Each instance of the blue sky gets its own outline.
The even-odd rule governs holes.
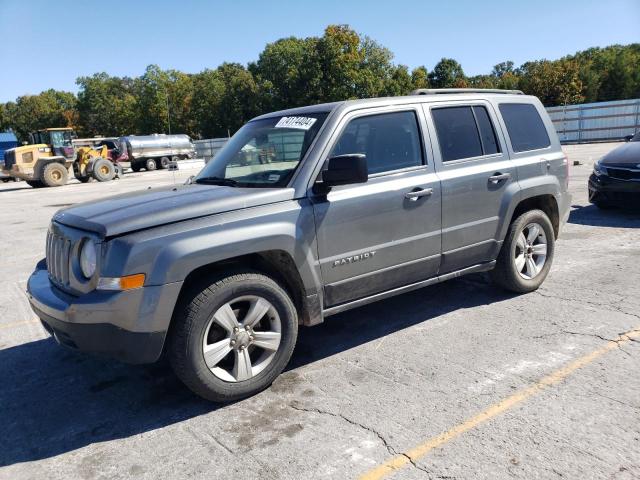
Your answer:
[[[424,64],[429,70],[443,56],[457,58],[468,75],[488,73],[493,65],[503,60],[512,60],[518,65],[527,60],[545,58],[554,59],[587,47],[640,42],[640,0],[581,0],[492,1],[348,0],[284,1],[256,0],[217,1],[117,0],[0,0],[0,66],[0,102],[14,99],[19,95],[36,93],[49,88],[76,91],[75,78],[104,70],[111,75],[139,76],[150,63],[194,73],[206,68],[214,68],[224,61],[246,63],[256,59],[266,43],[290,35],[302,37],[321,35],[325,25],[344,22],[394,51],[396,62],[413,67]]]

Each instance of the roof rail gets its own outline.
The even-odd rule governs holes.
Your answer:
[[[417,89],[412,91],[409,95],[425,95],[448,94],[477,93],[506,94],[516,94],[523,95],[524,93],[520,90],[491,89],[462,88],[440,88],[436,89]]]

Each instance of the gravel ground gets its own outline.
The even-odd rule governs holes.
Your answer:
[[[593,162],[617,143],[566,147],[570,159],[583,163],[571,168],[572,213],[558,243],[554,267],[540,291],[525,295],[505,294],[489,284],[485,274],[468,276],[334,316],[320,326],[302,330],[290,367],[268,390],[252,398],[222,407],[201,401],[181,385],[165,364],[133,367],[80,354],[56,346],[35,320],[24,295],[26,280],[37,260],[43,256],[45,232],[51,215],[60,207],[111,194],[174,182],[172,172],[128,174],[120,181],[34,190],[21,183],[0,184],[0,202],[2,206],[0,296],[0,479],[200,478],[227,479],[375,478],[379,471],[393,479],[426,478],[488,479],[517,478],[640,478],[640,338],[629,332],[640,329],[640,269],[640,213],[617,211],[601,212],[587,203],[586,182]],[[180,169],[175,178],[179,183],[196,170]]]

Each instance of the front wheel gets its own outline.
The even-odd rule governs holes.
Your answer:
[[[113,180],[115,176],[116,172],[114,165],[111,161],[103,158],[100,158],[94,161],[93,168],[93,177],[99,182],[105,182]]]
[[[555,244],[555,234],[551,223],[547,215],[542,210],[532,210],[522,214],[510,225],[509,230],[498,257],[495,269],[490,272],[492,280],[498,285],[507,290],[519,293],[526,293],[536,290],[546,278],[553,260]]]
[[[168,346],[169,359],[176,374],[192,391],[206,399],[218,402],[234,401],[254,394],[268,387],[287,365],[294,348],[297,336],[298,323],[297,312],[291,299],[283,288],[270,277],[254,272],[245,272],[222,277],[212,283],[206,282],[193,290],[182,304],[174,318]]]

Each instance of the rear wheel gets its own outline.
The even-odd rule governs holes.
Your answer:
[[[546,278],[553,260],[555,243],[555,234],[551,223],[547,215],[542,210],[532,210],[522,214],[511,224],[497,260],[495,269],[490,272],[493,281],[498,285],[508,290],[519,293],[526,293],[536,290]]]
[[[297,313],[291,299],[282,287],[271,278],[255,272],[246,272],[222,277],[215,281],[203,284],[193,290],[183,303],[174,319],[168,347],[169,358],[176,375],[195,393],[209,400],[221,402],[228,402],[252,395],[268,387],[282,371],[288,362],[296,342],[298,323]]]
[[[115,168],[112,162],[103,158],[100,158],[93,163],[93,177],[99,182],[104,182],[113,180],[115,173]]]
[[[63,164],[56,163],[48,163],[42,171],[41,182],[47,187],[57,187],[62,186],[66,184],[68,179],[68,171]]]
[[[171,160],[170,158],[165,156],[160,159],[160,167],[161,169],[165,169],[168,167]]]
[[[147,159],[145,163],[145,167],[147,171],[153,171],[157,169],[157,165],[155,160],[153,159]]]

